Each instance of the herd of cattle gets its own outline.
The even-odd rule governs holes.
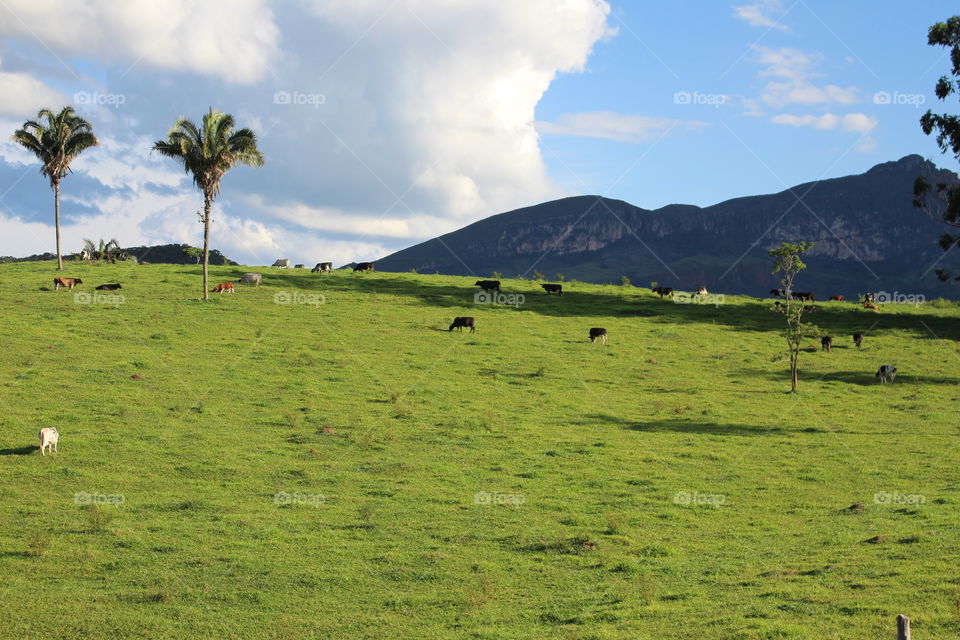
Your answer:
[[[816,293],[792,291],[789,296],[785,289],[771,289],[769,295],[780,298],[787,298],[812,302],[816,300]],[[476,330],[476,319],[470,316],[457,316],[450,325],[448,331],[456,329],[461,332],[467,327],[473,334]],[[895,381],[897,369],[891,365],[881,365],[875,375],[881,383]],[[591,327],[588,333],[589,340],[595,344],[599,339],[603,345],[607,343],[607,330],[602,327]],[[487,292],[501,292],[501,282],[497,280],[477,280],[474,285]],[[242,275],[236,283],[258,286],[262,283],[262,273],[249,272]],[[82,279],[59,277],[54,279],[54,289],[58,290],[62,287],[72,289],[77,285],[82,284]],[[862,303],[864,308],[879,311],[874,293],[858,295],[858,303]],[[542,283],[541,286],[548,295],[554,293],[563,296],[563,285],[555,283]],[[224,282],[214,286],[213,291],[219,293],[235,293],[234,282]],[[353,266],[353,272],[375,272],[374,262],[360,262]],[[661,299],[674,296],[674,288],[658,286],[652,289],[653,293],[659,295]],[[333,269],[333,262],[319,262],[311,271],[315,273],[331,273]],[[823,336],[821,340],[821,349],[828,352],[832,351],[833,341],[832,336]],[[854,345],[859,350],[862,346],[865,334],[858,332],[852,335]],[[693,298],[704,298],[709,294],[705,286],[698,286],[693,294]],[[96,290],[116,290],[121,288],[120,283],[97,285]],[[290,268],[290,259],[279,259],[271,266],[282,268]],[[778,301],[774,305],[773,310],[785,314],[786,305]],[[818,311],[819,307],[812,305],[805,305],[802,309],[806,312]],[[829,298],[830,301],[845,301],[844,295],[836,295]],[[304,268],[301,263],[294,268]],[[52,443],[56,444],[56,433]],[[41,432],[42,445],[44,437]]]

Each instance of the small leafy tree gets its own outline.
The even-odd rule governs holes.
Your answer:
[[[556,278],[559,282],[563,282],[565,280],[565,276],[563,274],[559,273],[556,274]]]
[[[784,243],[777,248],[768,250],[768,255],[774,259],[774,265],[772,273],[781,275],[780,282],[785,292],[785,303],[782,308],[786,319],[786,328],[783,335],[788,345],[790,362],[791,392],[796,392],[798,383],[798,365],[801,341],[812,331],[816,331],[815,327],[803,323],[802,319],[804,308],[803,301],[793,300],[792,292],[794,280],[797,274],[806,267],[799,256],[814,246],[814,242]]]
[[[631,286],[631,282],[629,278],[625,275],[621,275],[621,285],[625,287],[627,287]]]
[[[929,184],[924,176],[919,176],[914,185],[914,206],[936,220],[954,228],[960,228],[960,185],[955,182],[944,182]],[[939,79],[935,88],[936,96],[944,102],[951,95],[960,94],[960,16],[953,16],[946,21],[933,24],[928,30],[928,45],[950,48],[951,74],[954,78],[944,75]],[[935,114],[929,109],[920,119],[921,127],[926,136],[936,132],[936,140],[941,153],[953,155],[954,159],[960,161],[960,115]],[[943,233],[939,243],[944,252],[960,244],[960,234]],[[936,274],[941,281],[960,280],[960,276],[954,277],[944,269],[937,269]]]
[[[202,249],[194,247],[186,247],[183,251],[186,256],[190,258],[194,258],[196,263],[199,264],[203,256],[203,252]]]
[[[538,271],[534,270],[533,273],[533,277],[532,279],[536,281],[544,280],[545,278],[544,274],[543,274]]]

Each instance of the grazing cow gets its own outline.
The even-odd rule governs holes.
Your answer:
[[[471,333],[475,332],[475,317],[455,317],[448,330],[451,331],[456,327],[460,333],[464,327],[469,327]]]
[[[500,292],[500,288],[501,284],[499,280],[477,280],[474,286],[477,286],[486,291],[495,291]]]
[[[803,301],[815,301],[815,292],[792,292],[793,298]]]
[[[95,290],[118,290],[122,288],[118,282],[113,284],[103,284],[96,287],[95,286]]]
[[[545,290],[548,295],[553,292],[555,292],[562,296],[562,284],[549,284],[545,283],[540,286]]]
[[[375,272],[375,266],[373,262],[363,262],[356,264],[353,268],[353,272],[362,271],[368,271]]]
[[[786,293],[785,289],[780,288],[782,289],[774,289],[770,290],[769,294],[775,297],[784,298],[786,297]]]
[[[332,262],[321,262],[316,265],[312,270],[313,273],[328,273],[332,272]]]
[[[82,260],[86,261],[91,259],[91,257],[90,252],[86,250],[82,250],[79,255],[79,259]]]
[[[292,265],[290,259],[279,259],[274,262],[272,267],[288,268]]]
[[[56,428],[51,427],[49,428],[44,428],[39,431],[40,449],[41,455],[45,455],[45,451],[57,452],[57,450],[59,435]]]
[[[865,293],[867,294],[862,294],[861,299],[862,297],[862,302],[867,303],[876,303],[876,293]]]
[[[70,289],[77,285],[82,284],[82,280],[78,278],[72,278],[58,277],[53,279],[55,290],[59,290],[60,287],[66,287]]]
[[[696,289],[694,296],[697,297],[704,297],[708,295],[708,291],[706,287],[705,286],[701,286]]]
[[[891,365],[881,365],[875,375],[882,384],[887,382],[894,383],[897,373],[896,367]]]
[[[829,298],[830,301],[845,301],[845,296],[841,295],[834,295]]]
[[[828,352],[832,352],[832,337],[826,336],[821,338],[822,349]]]
[[[856,348],[860,349],[862,347],[862,343],[864,338],[864,334],[859,332],[852,335],[853,341],[856,347]]]
[[[256,286],[260,286],[262,279],[262,275],[259,273],[244,273],[241,277],[237,282],[240,283],[252,283]]]
[[[606,344],[607,340],[607,332],[605,328],[589,328],[589,337],[592,343],[595,343],[598,338],[601,339],[603,344]]]
[[[865,302],[862,308],[876,311],[880,311],[880,307],[877,305],[869,302]]]
[[[673,297],[673,289],[668,287],[659,287],[659,286],[652,289],[652,292],[659,295],[661,299],[665,296]]]
[[[233,282],[225,282],[220,284],[213,288],[213,292],[221,293],[224,292],[235,293],[235,288]]]
[[[293,266],[295,267],[293,268],[300,269],[305,268],[305,265],[303,264],[297,264]]]

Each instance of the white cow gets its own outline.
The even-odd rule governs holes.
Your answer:
[[[45,450],[50,449],[52,453],[57,451],[57,447],[59,436],[58,432],[56,428],[50,427],[39,430],[40,448],[41,455],[45,455]]]
[[[255,284],[255,286],[260,286],[262,279],[262,275],[259,273],[244,273],[241,277],[237,282],[242,284],[245,283]]]
[[[291,264],[291,260],[287,258],[288,259],[279,259],[271,266],[276,267],[290,268]]]

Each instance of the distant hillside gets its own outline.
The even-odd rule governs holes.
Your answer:
[[[912,206],[912,184],[919,174],[957,180],[956,175],[939,169],[916,154],[878,165],[863,174],[799,185],[776,194],[739,198],[704,208],[688,205],[671,205],[652,211],[600,196],[570,197],[497,215],[377,260],[377,270],[488,276],[495,272],[530,277],[535,270],[554,280],[557,274],[590,282],[618,282],[625,274],[634,284],[646,286],[653,282],[686,290],[701,284],[720,292],[762,295],[775,285],[766,251],[783,241],[815,240],[816,245],[807,258],[808,268],[797,281],[801,288],[814,290],[822,296],[886,290],[956,298],[957,288],[938,282],[931,266],[944,256],[936,242],[944,229]]]
[[[177,264],[197,264],[196,259],[185,254],[184,250],[190,246],[186,244],[168,244],[164,245],[129,247],[121,250],[129,256],[136,257],[138,261],[146,261],[152,263]],[[56,260],[56,254],[50,253],[43,253],[20,258],[9,256],[0,256],[0,263]],[[237,265],[238,263],[230,260],[217,249],[210,250],[209,261],[211,265]],[[63,254],[65,259],[72,258],[76,253]]]

